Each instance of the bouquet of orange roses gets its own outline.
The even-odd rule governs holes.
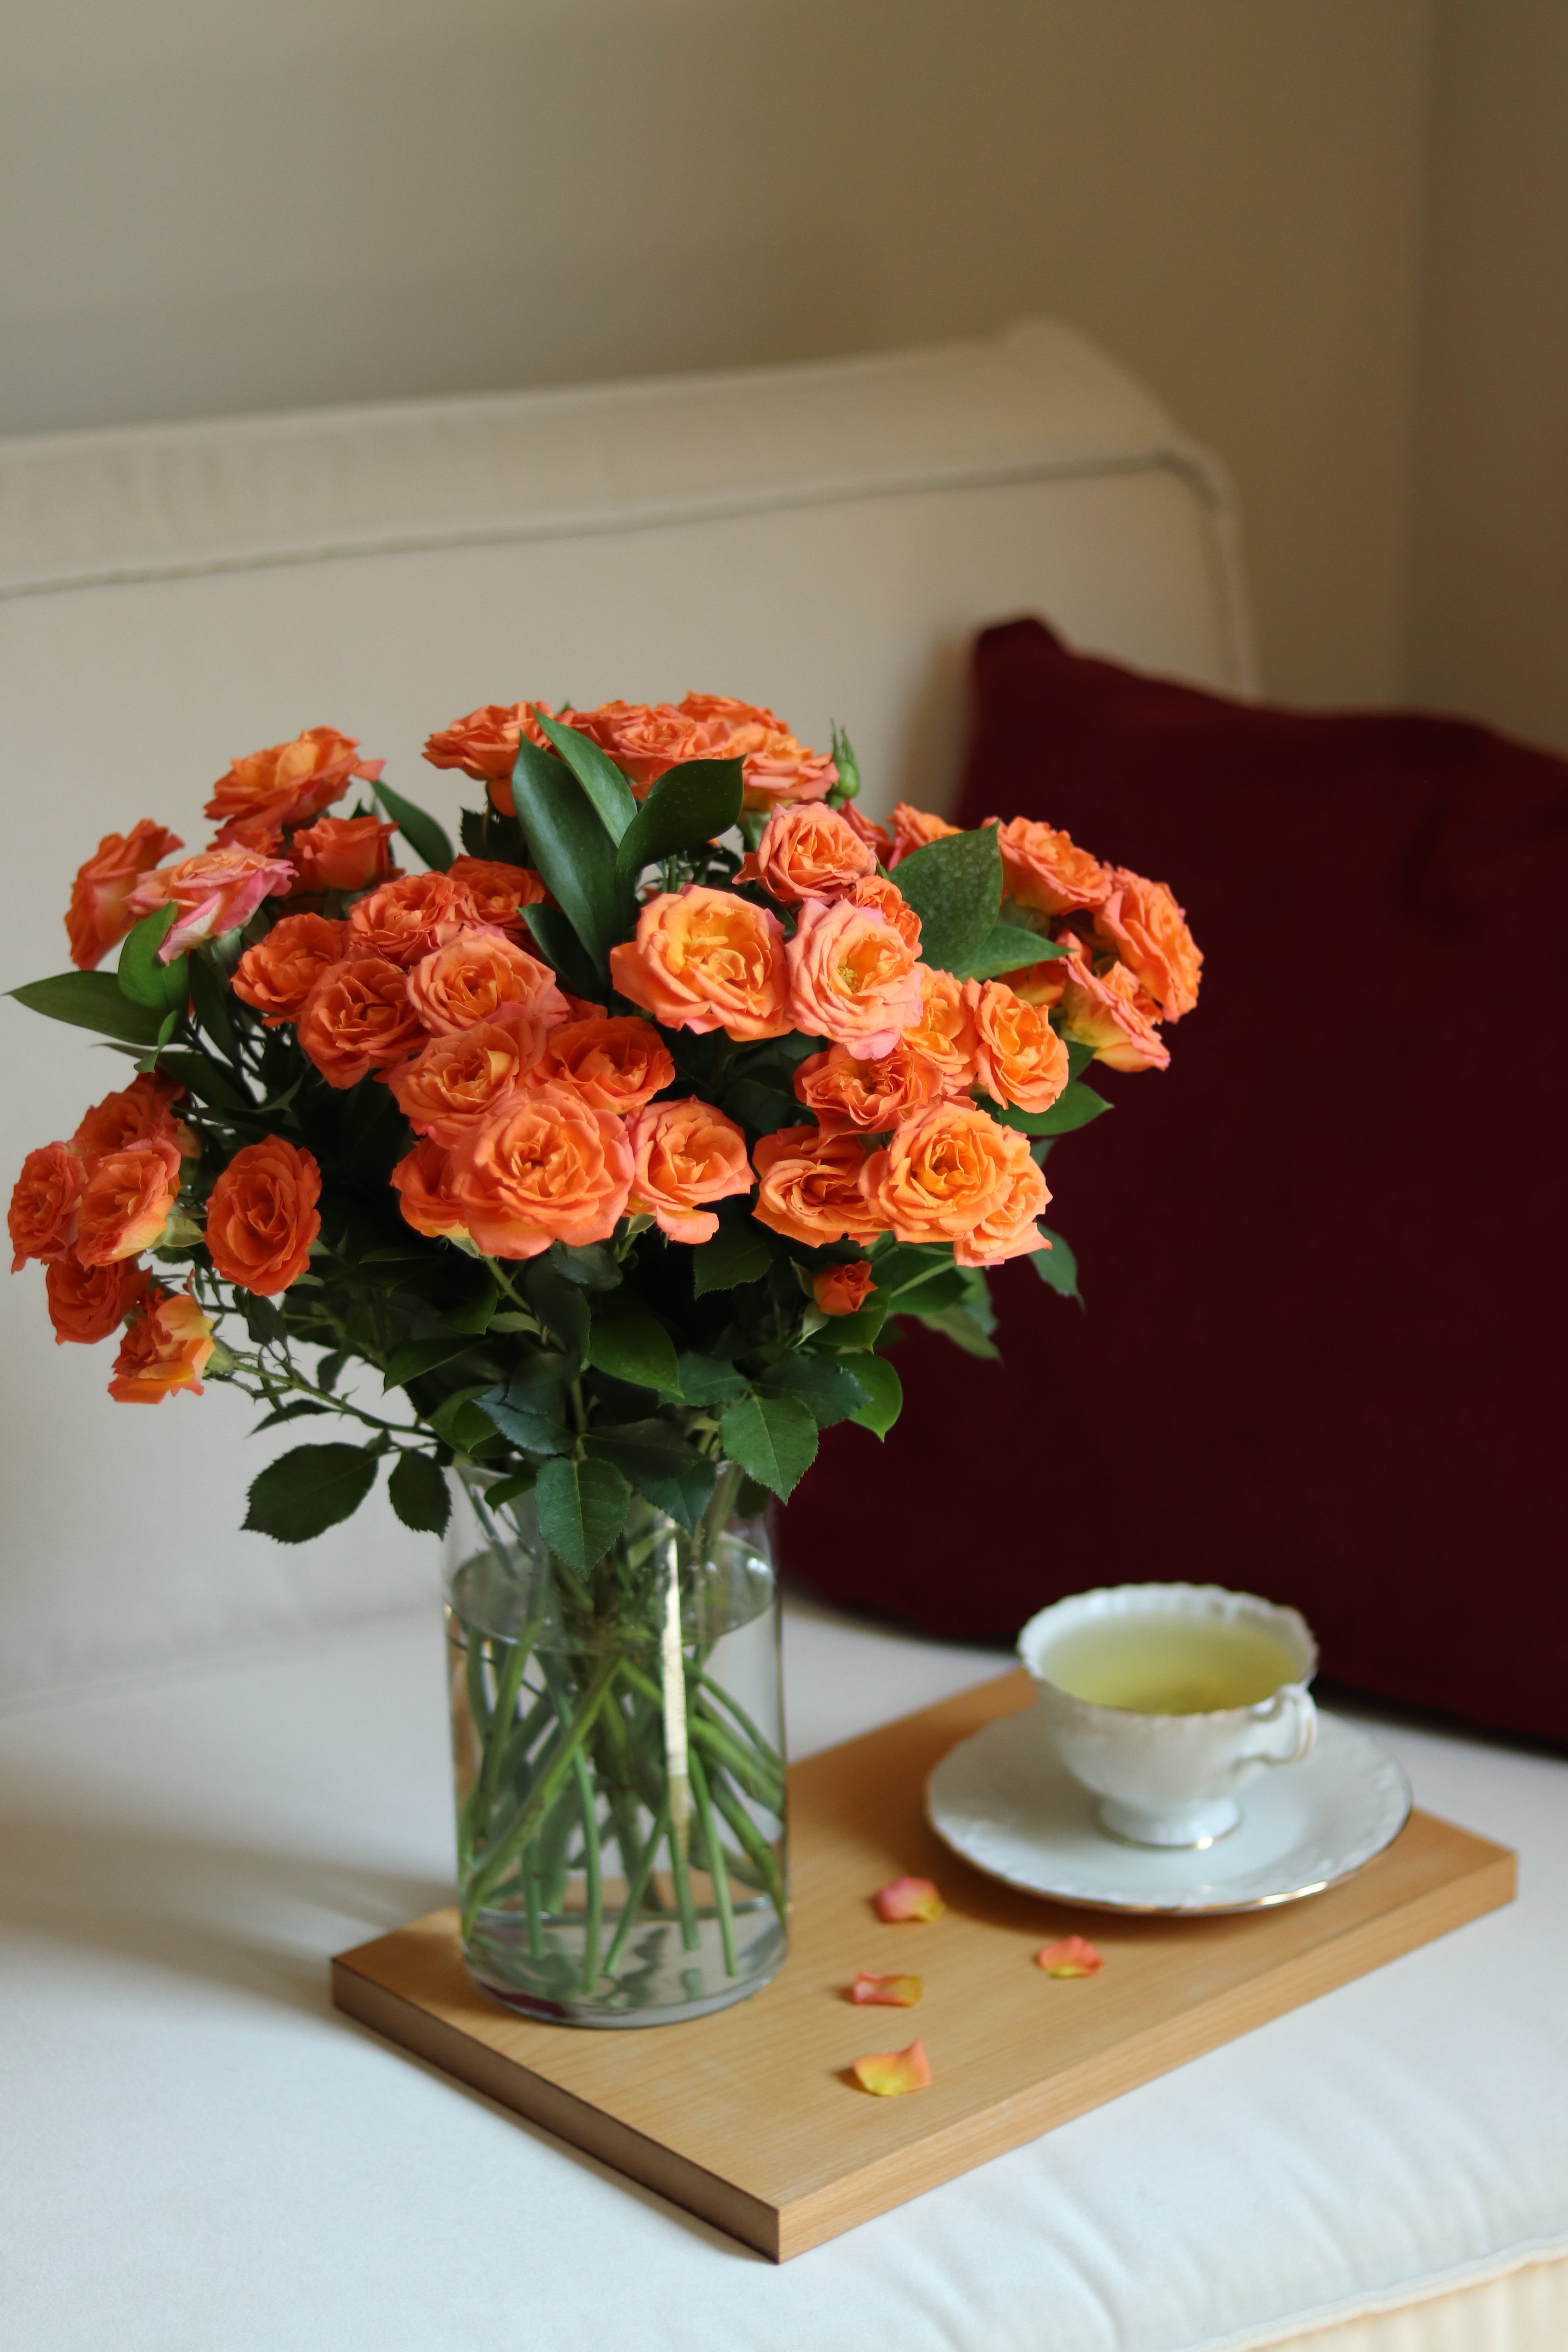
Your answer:
[[[616,1973],[648,1917],[738,1978],[737,1904],[747,1888],[782,1931],[782,1766],[775,1741],[719,1688],[710,1660],[732,1622],[693,1600],[735,1525],[756,1557],[767,1496],[788,1496],[833,1422],[886,1433],[901,1402],[889,1348],[907,1316],[991,1354],[986,1268],[1020,1255],[1071,1296],[1071,1253],[1041,1226],[1050,1142],[1106,1108],[1079,1074],[1094,1057],[1127,1070],[1165,1065],[1160,1027],[1194,1003],[1199,959],[1172,894],[1025,820],[963,832],[903,805],[888,831],[860,815],[849,744],[813,752],[763,709],[696,694],[677,706],[489,706],[429,738],[426,758],[485,785],[484,806],[461,817],[461,848],[330,727],[234,762],[206,803],[216,838],[195,856],[156,822],[107,838],[78,875],[67,919],[74,970],[13,992],[36,1011],[100,1032],[134,1059],[133,1079],[26,1160],[9,1210],[16,1266],[38,1259],[59,1340],[119,1339],[110,1395],[148,1403],[221,1378],[263,1407],[262,1426],[336,1413],[354,1434],[292,1447],[254,1481],[246,1526],[292,1543],[353,1513],[387,1463],[392,1506],[409,1527],[438,1532],[467,1509],[470,1559],[533,1563],[512,1601],[489,1597],[460,1638],[468,1753],[458,1835],[467,1924],[504,1918],[543,1968],[526,2000],[566,2000],[547,1931],[569,1879],[584,1891],[566,1973],[582,1993],[658,2011],[668,1973]],[[614,1844],[622,1917],[612,1946],[602,1904]],[[359,779],[369,792],[350,815],[326,814]]]

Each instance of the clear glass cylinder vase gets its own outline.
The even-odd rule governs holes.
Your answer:
[[[530,1495],[495,1504],[495,1478],[471,1467],[456,1473],[445,1566],[462,1943],[468,1970],[489,1994],[530,2016],[558,2022],[607,2027],[662,2024],[701,2015],[749,1995],[776,1973],[787,1948],[787,1872],[781,1661],[776,1580],[766,1520],[736,1508],[747,1485],[738,1469],[721,1465],[711,1503],[693,1531],[637,1494],[621,1535],[605,1557],[585,1572],[569,1566],[543,1543]]]

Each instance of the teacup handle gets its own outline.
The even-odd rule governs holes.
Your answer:
[[[1279,1689],[1267,1704],[1255,1710],[1258,1736],[1249,1743],[1242,1761],[1262,1761],[1273,1764],[1290,1764],[1300,1761],[1310,1752],[1316,1738],[1317,1717],[1314,1703],[1305,1688],[1298,1685],[1288,1685]]]

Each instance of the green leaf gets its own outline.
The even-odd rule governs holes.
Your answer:
[[[500,1294],[491,1286],[475,1299],[449,1309],[447,1316],[447,1322],[454,1330],[475,1336],[483,1336],[488,1330]]]
[[[731,1406],[721,1419],[721,1436],[727,1456],[755,1480],[785,1500],[817,1454],[817,1424],[809,1408],[795,1396],[752,1396]]]
[[[202,1054],[177,1050],[164,1052],[160,1057],[159,1069],[185,1087],[191,1094],[221,1111],[245,1111],[257,1107],[228,1075]]]
[[[672,1390],[679,1384],[679,1370],[675,1345],[663,1323],[647,1309],[613,1300],[594,1314],[586,1360],[613,1378],[656,1390]]]
[[[907,1283],[889,1297],[889,1305],[900,1313],[931,1314],[963,1301],[965,1293],[963,1271],[951,1265],[938,1267],[921,1277]]]
[[[114,973],[74,971],[21,985],[8,992],[16,1002],[48,1017],[145,1048],[156,1045],[162,1016],[126,999]]]
[[[638,806],[626,777],[603,750],[581,731],[538,713],[538,721],[543,732],[581,784],[613,842],[619,843],[637,816]]]
[[[609,946],[628,928],[631,911],[628,895],[616,880],[615,848],[596,811],[572,772],[563,761],[540,750],[523,737],[512,775],[514,799],[538,871],[596,968],[606,971]]]
[[[122,994],[132,1003],[155,1013],[161,1019],[171,1012],[183,1013],[189,1000],[189,958],[183,955],[166,965],[159,961],[157,951],[174,923],[178,910],[172,899],[138,922],[127,936],[121,949],[116,977]]]
[[[494,1426],[475,1402],[485,1392],[484,1383],[476,1383],[458,1389],[447,1397],[437,1408],[426,1416],[436,1433],[457,1451],[470,1452],[472,1443],[482,1443],[485,1436],[495,1436]]]
[[[716,1465],[706,1458],[694,1456],[691,1467],[675,1478],[644,1478],[641,1490],[648,1502],[693,1532],[710,1503],[716,1478]]]
[[[394,821],[406,842],[429,869],[446,872],[454,861],[454,853],[448,835],[436,819],[377,779],[371,788],[388,817]]]
[[[590,959],[566,916],[557,908],[531,903],[521,910],[540,950],[571,993],[594,1003],[604,996],[605,982]]]
[[[563,1280],[591,1291],[606,1292],[619,1287],[624,1276],[612,1249],[605,1244],[573,1245],[555,1241],[547,1254],[551,1266]]]
[[[594,1458],[614,1462],[633,1486],[646,1487],[649,1480],[679,1480],[695,1468],[700,1458],[672,1423],[655,1416],[636,1422],[607,1426],[593,1432],[584,1442],[586,1453]]]
[[[1077,1079],[1091,1065],[1095,1057],[1095,1048],[1079,1040],[1069,1039],[1065,1041],[1070,1078]]]
[[[375,1480],[376,1457],[360,1448],[341,1443],[296,1447],[265,1468],[251,1484],[244,1528],[288,1544],[307,1542],[353,1515],[371,1489]]]
[[[748,1384],[731,1365],[716,1358],[687,1350],[679,1356],[679,1386],[672,1382],[668,1392],[682,1402],[699,1407],[738,1401],[748,1393]]]
[[[257,1294],[241,1290],[237,1292],[236,1302],[252,1340],[260,1346],[281,1340],[287,1334],[287,1324],[283,1313],[270,1299]]]
[[[1082,1128],[1113,1107],[1108,1100],[1081,1081],[1070,1079],[1061,1094],[1047,1111],[1035,1113],[987,1101],[984,1106],[1000,1123],[1034,1137],[1062,1135]]]
[[[416,1532],[444,1533],[450,1515],[451,1498],[447,1480],[438,1464],[427,1454],[408,1450],[400,1454],[391,1473],[387,1493],[399,1520]]]
[[[997,923],[990,930],[956,976],[981,979],[994,977],[1043,961],[1066,956],[1069,950],[1023,928]]]
[[[855,1423],[872,1431],[881,1441],[895,1423],[902,1408],[902,1391],[900,1379],[894,1366],[884,1357],[870,1354],[858,1360],[855,1373],[868,1391],[868,1403],[849,1416]]]
[[[933,840],[898,863],[895,879],[900,891],[921,918],[921,960],[929,965],[956,972],[966,970],[997,925],[1002,888],[1002,865],[995,826],[985,826]]]
[[[926,1327],[943,1335],[969,1354],[988,1360],[1000,1360],[1000,1352],[972,1312],[965,1306],[955,1306],[920,1318]]]
[[[1050,1244],[1049,1248],[1031,1253],[1029,1261],[1043,1282],[1062,1296],[1083,1304],[1075,1254],[1065,1239],[1047,1227],[1040,1226]]]
[[[327,1413],[331,1409],[323,1404],[306,1401],[294,1403],[276,1410],[268,1413],[254,1425],[250,1433],[257,1434],[303,1417],[313,1417]]]
[[[550,1549],[571,1566],[584,1570],[594,1567],[610,1549],[624,1524],[630,1501],[630,1490],[621,1472],[610,1462],[590,1459],[580,1462],[560,1456],[548,1461],[539,1472],[534,1490],[540,1531]]]
[[[565,1426],[542,1400],[536,1402],[498,1385],[485,1391],[477,1402],[499,1431],[525,1451],[549,1456],[571,1451],[573,1440]]]
[[[629,887],[645,866],[713,840],[734,826],[740,819],[743,789],[742,761],[692,761],[669,769],[658,781],[620,837],[616,866],[619,880]]]
[[[857,1415],[871,1400],[873,1383],[861,1379],[862,1362],[852,1369],[804,1350],[784,1359],[757,1377],[757,1388],[768,1395],[797,1396],[811,1412],[820,1430]]]
[[[864,1307],[852,1315],[829,1318],[825,1325],[814,1337],[815,1347],[858,1353],[872,1347],[880,1332],[889,1312],[889,1303],[874,1291]]]
[[[531,1468],[498,1480],[487,1489],[485,1499],[490,1507],[499,1508],[532,1490],[536,1481],[536,1472]]]
[[[198,950],[189,959],[188,988],[197,1022],[232,1066],[240,1068],[238,1045],[223,982],[207,956]]]
[[[442,1335],[406,1342],[394,1352],[384,1372],[384,1390],[405,1387],[410,1381],[437,1370],[467,1352],[470,1343],[467,1336]]]
[[[757,1136],[771,1134],[783,1127],[809,1123],[809,1116],[793,1094],[787,1094],[764,1082],[743,1076],[733,1081],[725,1091],[722,1108],[743,1128]]]
[[[590,1331],[590,1311],[587,1297],[581,1288],[566,1282],[550,1265],[545,1255],[524,1264],[521,1278],[524,1294],[539,1318],[575,1360],[574,1366],[585,1359]]]
[[[759,1230],[749,1223],[722,1226],[710,1241],[696,1247],[691,1254],[695,1295],[700,1297],[710,1292],[729,1289],[764,1279],[773,1262],[773,1252]]]

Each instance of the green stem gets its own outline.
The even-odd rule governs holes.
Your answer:
[[[711,1790],[713,1800],[764,1884],[782,1927],[786,1925],[786,1898],[774,1855],[741,1801],[716,1775]]]
[[[522,1874],[528,1952],[530,1958],[537,1960],[543,1955],[542,1927],[539,1891],[539,1875],[537,1867],[531,1857],[525,1853],[522,1859]]]
[[[635,1924],[651,1877],[657,1852],[668,1829],[668,1803],[667,1796],[656,1814],[647,1845],[628,1881],[627,1892],[619,1924],[604,1964],[604,1974],[612,1978],[627,1938]]]
[[[668,1823],[667,1801],[667,1839],[683,1948],[692,1952],[699,1948],[699,1927],[687,1859],[672,1823]]]
[[[591,1998],[599,1978],[599,1953],[602,1933],[602,1885],[597,1807],[591,1776],[580,1748],[572,1761],[583,1818],[586,1910],[585,1936],[581,1988],[584,1998]]]
[[[474,1917],[513,1860],[527,1846],[557,1799],[577,1753],[593,1727],[620,1662],[612,1655],[599,1661],[572,1720],[526,1801],[497,1848],[489,1853],[468,1891],[463,1912],[464,1933],[470,1931]]]
[[[734,1978],[738,1972],[731,1900],[723,1855],[700,1753],[694,1748],[689,1759],[691,1789],[707,1851],[727,1977]]]
[[[783,1776],[784,1760],[732,1695],[704,1671],[698,1677],[704,1693],[710,1693],[733,1718],[742,1731],[751,1741],[760,1759]],[[697,1704],[700,1708],[709,1712],[707,1700],[700,1695]]]

